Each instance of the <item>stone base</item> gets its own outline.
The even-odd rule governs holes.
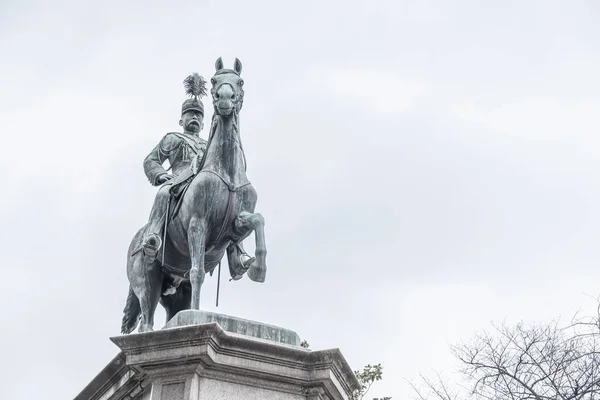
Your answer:
[[[154,332],[114,337],[110,339],[123,351],[78,395],[75,400],[294,400],[348,400],[359,385],[351,369],[338,349],[313,351],[297,346],[298,335],[288,330],[259,323],[210,313],[192,312],[182,312],[167,324],[166,329]],[[221,319],[233,332],[227,332],[217,322],[189,325],[195,321],[204,321],[204,317]],[[244,325],[246,334],[240,333]]]
[[[300,339],[297,333],[288,329],[235,317],[205,311],[191,310],[186,310],[178,313],[169,321],[163,329],[173,328],[192,325],[199,325],[214,322],[218,323],[221,328],[227,332],[283,343],[296,346],[300,346]]]

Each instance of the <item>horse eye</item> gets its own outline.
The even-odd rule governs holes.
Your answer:
[[[216,79],[215,78],[211,78],[211,84],[215,85],[216,83]]]
[[[244,82],[241,78],[238,82],[239,87],[240,86],[243,86]]]

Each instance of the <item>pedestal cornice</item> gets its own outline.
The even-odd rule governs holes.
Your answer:
[[[113,337],[112,341],[121,348],[126,358],[126,363],[140,373],[157,376],[175,373],[191,373],[240,382],[240,377],[244,377],[245,383],[265,387],[274,385],[279,390],[291,391],[295,392],[322,387],[327,396],[335,399],[350,398],[352,392],[359,387],[358,381],[339,349],[312,351],[301,347],[253,338],[226,332],[216,323],[186,326],[147,333]]]

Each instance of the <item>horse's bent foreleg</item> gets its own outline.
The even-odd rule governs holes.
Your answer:
[[[254,231],[256,242],[255,255],[255,259],[251,264],[247,274],[250,279],[256,282],[264,282],[266,275],[266,256],[267,252],[264,233],[264,229],[265,221],[261,214],[257,213],[241,212],[236,221],[236,225],[240,228],[245,228]]]
[[[199,310],[201,287],[204,281],[205,275],[204,262],[206,234],[206,222],[194,218],[190,223],[188,231],[188,238],[191,262],[190,278],[191,290],[191,309]]]
[[[141,315],[140,325],[138,331],[141,333],[153,330],[154,320],[154,313],[160,297],[162,284],[162,274],[160,264],[156,262],[148,263],[144,262],[143,254],[140,252],[133,256],[132,265],[132,269],[130,272],[130,281],[132,288],[140,303]]]

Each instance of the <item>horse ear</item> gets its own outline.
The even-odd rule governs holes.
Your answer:
[[[220,57],[216,60],[215,65],[216,71],[223,69],[223,62],[221,57]]]
[[[234,64],[234,70],[239,74],[241,74],[242,69],[242,65],[241,61],[237,58],[236,57]]]

